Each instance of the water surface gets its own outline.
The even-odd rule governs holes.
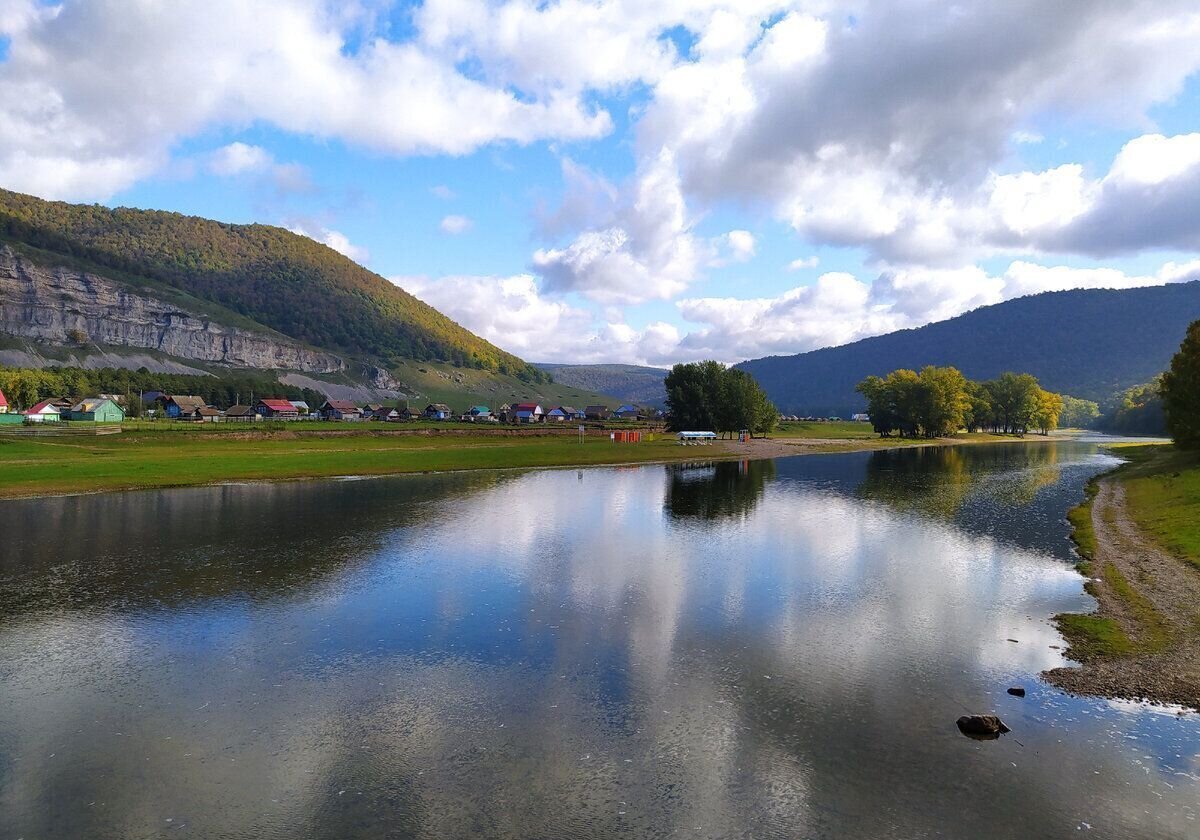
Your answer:
[[[7,502],[0,512],[0,838],[147,837],[951,837],[1200,837],[1200,723],[1162,710],[1069,697],[1037,679],[1040,670],[1064,664],[1049,617],[1065,609],[1087,609],[1063,517],[1089,477],[1112,463],[1088,443],[1044,443],[813,456],[773,461],[233,486]],[[1013,734],[986,744],[961,737],[953,723],[959,714],[995,710]],[[1023,701],[1004,693],[1014,683],[1029,689]]]

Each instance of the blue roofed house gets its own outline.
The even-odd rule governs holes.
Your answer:
[[[640,414],[639,409],[635,406],[626,404],[621,406],[613,412],[613,416],[620,419],[637,419]]]

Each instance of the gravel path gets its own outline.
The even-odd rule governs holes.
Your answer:
[[[1128,514],[1124,486],[1118,479],[1102,479],[1091,511],[1098,547],[1093,565],[1096,575],[1110,562],[1155,609],[1169,640],[1161,652],[1089,659],[1077,667],[1053,669],[1044,675],[1051,683],[1073,693],[1171,703],[1200,709],[1200,572],[1152,544],[1141,532]],[[1136,611],[1102,579],[1092,580],[1092,591],[1100,603],[1096,614],[1114,619],[1135,643],[1145,644],[1151,637]]]

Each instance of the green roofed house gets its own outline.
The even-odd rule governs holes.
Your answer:
[[[99,397],[85,399],[72,406],[67,414],[67,420],[105,423],[119,423],[124,421],[125,413],[112,399]]]

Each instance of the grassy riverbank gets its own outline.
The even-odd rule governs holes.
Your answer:
[[[1002,440],[993,436],[968,435],[936,441],[903,441],[862,435],[863,424],[818,424],[820,439],[803,429],[772,439],[743,443],[727,441],[704,447],[681,447],[669,433],[652,434],[640,444],[614,444],[605,432],[590,433],[581,444],[575,434],[555,429],[522,430],[465,428],[355,427],[291,423],[251,428],[220,424],[140,424],[132,424],[123,434],[104,437],[0,437],[0,498],[199,485],[233,481],[274,480],[461,470],[576,466],[731,458],[762,458],[915,445],[963,444]]]
[[[1083,664],[1079,669],[1057,669],[1048,673],[1051,681],[1071,690],[1108,696],[1145,698],[1200,707],[1200,455],[1161,445],[1119,447],[1118,452],[1128,463],[1090,484],[1086,500],[1069,514],[1081,560],[1080,572],[1090,578],[1085,589],[1099,601],[1097,611],[1088,615],[1062,614],[1055,619],[1070,644],[1070,656]]]

